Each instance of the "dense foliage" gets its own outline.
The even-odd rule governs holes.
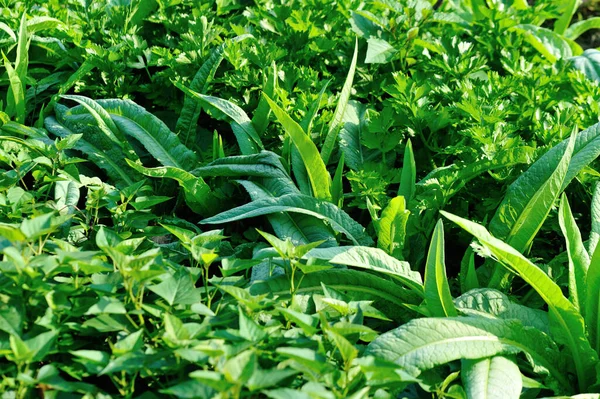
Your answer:
[[[2,398],[389,398],[514,398],[557,397],[600,398],[600,254],[600,163],[600,52],[589,47],[600,18],[588,15],[596,3],[573,0],[360,0],[208,0],[12,1],[0,1],[0,45],[3,67],[0,78],[0,391]]]

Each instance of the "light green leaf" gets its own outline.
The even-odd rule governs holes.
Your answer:
[[[563,193],[560,203],[559,212],[559,223],[567,244],[567,250],[569,261],[569,299],[581,312],[585,317],[586,285],[586,278],[590,260],[589,256],[583,244],[580,231],[572,214],[566,195]]]
[[[356,222],[347,214],[329,202],[323,201],[307,196],[299,194],[290,194],[275,198],[268,198],[260,199],[214,216],[203,220],[201,223],[208,224],[226,223],[253,217],[281,212],[291,212],[309,215],[326,221],[331,225],[333,229],[344,234],[357,245],[368,245],[372,244],[372,240],[361,225]]]
[[[167,301],[170,306],[182,304],[189,305],[200,302],[201,302],[200,294],[198,290],[194,285],[192,278],[189,274],[179,270],[178,272],[165,278],[161,283],[147,287],[147,288]]]
[[[370,37],[367,41],[368,45],[367,50],[365,61],[366,64],[375,63],[385,63],[390,62],[398,51],[386,41],[375,37]]]
[[[576,141],[574,134],[569,140],[567,147],[560,153],[551,150],[534,163],[529,169],[510,185],[505,196],[490,223],[490,232],[501,239],[521,253],[527,251],[533,239],[541,227],[559,195],[563,191]],[[491,280],[489,286],[493,288],[500,286],[505,276],[505,272],[497,267]]]
[[[423,286],[420,272],[411,271],[410,265],[406,262],[400,261],[386,254],[383,250],[368,247],[350,246],[340,246],[342,247],[322,248],[313,249],[306,254],[305,258],[315,258],[328,261],[329,263],[355,267],[374,271],[388,275],[409,287],[417,293],[422,295],[423,291]]]
[[[264,97],[261,97],[258,105],[253,114],[252,121],[253,125],[259,136],[265,132],[268,125],[271,109],[268,103]],[[275,95],[275,91],[277,87],[277,83],[278,71],[275,62],[273,61],[270,67],[263,73],[265,77],[264,87],[263,91],[268,98],[273,98]]]
[[[280,122],[298,150],[306,169],[314,196],[318,199],[331,201],[331,177],[326,169],[326,165],[319,155],[317,148],[308,135],[302,129],[299,124],[292,119],[289,115],[267,96],[262,94],[269,104],[278,121]]]
[[[457,316],[457,312],[453,304],[446,274],[443,224],[441,218],[437,223],[431,241],[428,253],[425,269],[425,284],[424,282],[426,304],[430,315],[436,317],[448,317]]]
[[[600,240],[600,183],[597,183],[592,197],[591,210],[591,229],[589,241],[588,246],[588,253],[590,256],[594,253],[599,240]]]
[[[522,34],[531,45],[551,63],[555,63],[559,59],[563,58],[565,59],[573,56],[573,52],[569,43],[560,35],[548,29],[529,24],[519,24],[510,29],[512,29]]]
[[[377,232],[377,246],[382,249],[395,258],[402,260],[403,256],[402,252],[405,244],[407,223],[410,213],[406,208],[405,198],[401,195],[392,199],[384,209],[379,219],[373,223]]]
[[[356,37],[354,52],[349,71],[343,87],[333,116],[330,122],[327,134],[321,150],[321,157],[324,163],[328,164],[331,155],[337,140],[338,132],[346,110],[351,93],[358,55],[358,40]]]
[[[560,35],[564,35],[565,37],[569,37],[566,33],[571,22],[573,15],[576,13],[580,3],[580,0],[563,0],[560,2],[558,2],[560,15],[558,19],[554,22],[554,32]]]
[[[469,399],[519,399],[522,388],[522,383],[521,374],[519,368],[515,362],[507,357],[499,356],[488,358],[462,361],[461,374],[464,388]]]
[[[4,66],[8,76],[10,85],[7,94],[7,104],[6,113],[10,116],[15,116],[16,122],[20,123],[24,123],[26,114],[26,109],[24,85],[16,70],[12,67],[10,62],[2,51]]]
[[[595,250],[591,259],[585,282],[587,289],[585,305],[585,319],[589,338],[593,348],[598,352],[600,349],[600,319],[599,315],[600,311],[600,246],[596,246]]]
[[[530,308],[519,304],[510,300],[508,296],[497,290],[486,288],[478,288],[470,291],[453,300],[457,310],[466,315],[473,316],[495,317],[503,319],[518,319],[525,327],[531,327],[548,334],[550,333],[548,316],[547,312],[537,309]]]
[[[450,318],[427,318],[415,319],[394,330],[381,335],[368,345],[365,355],[371,355],[395,363],[414,376],[418,376],[421,372],[458,359],[474,360],[499,355],[507,355],[525,352],[536,362],[548,370],[564,389],[570,389],[570,383],[564,372],[564,360],[555,343],[546,335],[534,329],[525,327],[519,321],[466,317],[454,317]]]
[[[474,256],[474,252],[472,247],[468,247],[461,261],[459,276],[460,284],[462,293],[465,293],[473,289],[476,289],[480,287],[475,267]]]
[[[590,17],[572,24],[568,27],[564,33],[564,35],[567,39],[576,40],[583,34],[589,30],[594,29],[600,29],[600,17]]]
[[[448,213],[442,211],[442,214],[476,237],[492,254],[500,263],[510,271],[517,274],[535,290],[547,304],[552,321],[551,328],[557,331],[556,338],[570,349],[575,366],[575,370],[580,390],[584,391],[593,383],[595,375],[594,369],[598,361],[597,355],[592,349],[587,338],[584,320],[575,307],[563,294],[559,286],[539,268],[528,260],[518,251],[509,245],[495,238],[482,226]]]

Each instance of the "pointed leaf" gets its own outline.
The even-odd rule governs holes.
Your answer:
[[[430,245],[425,268],[425,299],[430,315],[436,317],[447,317],[458,316],[453,303],[446,274],[444,247],[444,232],[441,218],[436,225]]]

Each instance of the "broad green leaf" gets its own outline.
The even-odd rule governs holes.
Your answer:
[[[568,42],[559,34],[548,29],[529,24],[520,24],[512,28],[523,35],[527,41],[551,63],[555,63],[559,59],[563,58],[564,59],[571,57],[573,52]]]
[[[423,294],[423,286],[420,273],[411,270],[410,265],[406,262],[400,261],[386,254],[383,250],[368,247],[350,246],[342,246],[338,247],[313,249],[306,254],[306,259],[311,257],[328,261],[329,263],[355,267],[370,270],[388,275],[401,282],[419,294]]]
[[[193,380],[185,380],[167,388],[162,389],[158,392],[165,394],[172,395],[175,397],[185,399],[209,399],[214,397],[217,393],[215,389],[199,381]]]
[[[587,337],[584,320],[576,307],[563,295],[559,286],[539,268],[528,260],[516,249],[494,237],[482,226],[448,213],[442,211],[443,215],[476,237],[492,254],[500,263],[510,271],[518,275],[537,292],[548,306],[551,319],[551,329],[555,330],[557,339],[568,347],[572,355],[579,388],[584,392],[593,382],[595,374],[594,369],[598,361],[597,355],[592,349]]]
[[[247,155],[257,153],[264,148],[262,142],[251,121],[245,112],[238,106],[226,100],[219,98],[205,95],[194,91],[175,81],[175,86],[182,90],[185,94],[209,109],[217,112],[219,117],[225,116],[230,121],[232,129],[238,143],[240,150],[243,155]]]
[[[356,69],[358,54],[358,38],[356,38],[354,52],[349,71],[343,87],[334,113],[329,125],[328,131],[321,149],[321,157],[324,163],[328,164],[330,158],[337,140],[338,133],[348,104],[351,93],[354,76]]]
[[[392,199],[384,209],[381,214],[381,216],[374,224],[377,234],[377,246],[382,249],[395,258],[402,260],[403,256],[402,252],[405,244],[407,223],[410,213],[406,208],[406,202],[404,196],[399,196]]]
[[[520,370],[515,361],[503,356],[495,356],[490,358],[470,360],[463,360],[461,368],[461,376],[468,399],[519,399],[522,388],[522,382]]]
[[[453,303],[446,274],[445,257],[444,232],[441,218],[437,223],[431,241],[428,253],[425,269],[425,280],[424,284],[425,292],[425,299],[430,315],[436,317],[450,317],[457,316],[457,312]]]
[[[499,355],[508,355],[525,352],[537,363],[549,370],[551,376],[557,380],[564,389],[570,389],[570,383],[564,372],[564,360],[555,343],[545,334],[534,329],[525,327],[519,321],[468,317],[454,317],[450,318],[427,318],[415,319],[394,330],[381,335],[368,345],[365,355],[371,355],[397,364],[412,375],[418,376],[421,372],[458,359],[474,360]]]
[[[586,49],[583,54],[569,59],[572,66],[576,69],[580,71],[592,81],[600,82],[600,51],[593,49]]]
[[[195,154],[181,143],[175,134],[159,119],[140,106],[129,100],[106,99],[97,101],[108,113],[120,131],[124,134],[132,137],[141,143],[149,153],[163,165],[175,167],[186,170],[190,170],[196,165],[197,159]],[[65,118],[77,121],[89,121],[91,117],[83,106],[79,106],[69,109],[65,114]]]
[[[252,37],[250,34],[244,34],[231,39],[225,42],[213,50],[208,58],[197,72],[189,85],[191,90],[204,95],[207,91],[216,71],[224,58],[225,51],[229,45]],[[189,96],[184,97],[184,103],[177,121],[175,131],[184,145],[188,146],[192,145],[195,141],[196,126],[201,112],[201,107],[200,103]]]
[[[350,366],[353,361],[358,355],[358,349],[353,345],[342,335],[337,332],[331,328],[327,328],[326,333],[327,337],[332,341],[340,353],[344,362],[345,369],[349,369]]]
[[[302,159],[310,181],[313,194],[317,199],[327,200],[331,200],[331,177],[326,169],[326,165],[319,155],[317,148],[308,135],[302,129],[298,123],[293,120],[290,116],[273,101],[265,95],[263,96],[269,104],[278,121],[280,122],[296,147]]]
[[[508,296],[497,290],[486,288],[482,288],[472,290],[453,300],[457,310],[466,315],[473,316],[490,316],[505,319],[518,319],[525,327],[531,327],[548,334],[550,333],[548,316],[547,312],[537,309],[530,308],[519,304],[510,300]]]
[[[198,290],[194,285],[191,275],[182,271],[178,271],[178,272],[165,278],[161,283],[147,287],[147,288],[167,301],[170,306],[182,304],[189,305],[200,302],[201,302],[200,294]]]
[[[75,213],[76,207],[80,198],[80,184],[71,180],[61,180],[56,182],[55,181],[54,194],[54,198],[56,203],[56,207],[60,214],[64,215]]]
[[[110,297],[102,297],[98,302],[93,305],[86,311],[85,315],[93,315],[105,313],[110,314],[126,314],[127,310],[121,301],[116,298]]]
[[[588,31],[592,29],[600,29],[600,17],[587,17],[589,18],[577,22],[572,24],[568,27],[564,33],[564,35],[567,39],[576,40],[583,34]]]
[[[179,168],[166,166],[153,168],[146,168],[134,162],[127,160],[128,165],[140,173],[147,176],[157,178],[168,178],[177,181],[183,189],[186,202],[194,212],[202,215],[213,214],[217,206],[216,201],[208,184],[200,177],[195,176],[188,172]]]
[[[411,201],[414,195],[416,187],[416,167],[412,145],[410,139],[407,142],[404,153],[403,167],[401,177],[400,187],[398,193],[399,196],[403,196],[408,204]]]
[[[309,215],[326,221],[331,225],[333,229],[344,234],[356,245],[368,245],[372,244],[372,240],[361,225],[356,222],[347,214],[329,202],[323,201],[307,196],[299,194],[290,194],[275,198],[268,198],[260,199],[214,216],[203,220],[202,223],[209,224],[226,223],[258,216],[267,215],[279,212],[291,212]]]
[[[391,61],[394,57],[398,51],[398,50],[391,45],[387,41],[374,37],[372,37],[367,40],[368,45],[367,50],[365,61],[366,64],[375,63],[386,63]]]
[[[586,285],[586,278],[590,260],[589,256],[582,242],[581,234],[571,211],[566,195],[563,193],[560,203],[559,212],[559,223],[563,234],[566,240],[567,251],[569,260],[569,299],[581,312],[585,317]]]

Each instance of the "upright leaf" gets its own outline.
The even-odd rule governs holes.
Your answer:
[[[600,183],[597,183],[592,197],[591,210],[591,229],[588,246],[588,252],[590,256],[594,253],[599,240],[600,240]]]
[[[563,0],[562,2],[557,4],[561,5],[560,9],[560,14],[559,18],[555,21],[554,26],[554,32],[560,35],[564,35],[569,26],[573,16],[576,12],[580,2],[580,0]]]
[[[349,71],[342,89],[339,100],[330,123],[326,137],[321,150],[321,157],[326,165],[329,161],[330,157],[332,153],[337,140],[338,133],[350,96],[357,62],[358,50],[358,40],[356,37],[355,48]]]
[[[563,193],[560,203],[559,212],[559,223],[567,244],[567,250],[569,261],[569,298],[574,305],[585,315],[586,286],[586,278],[590,260],[589,256],[582,242],[581,234],[573,216],[565,194]]]
[[[252,119],[253,125],[259,136],[264,133],[269,123],[270,107],[268,103],[264,97],[261,97],[258,105],[254,112]],[[269,98],[274,97],[277,84],[278,70],[274,61],[264,74],[266,75],[263,91]]]
[[[416,182],[416,167],[412,145],[410,139],[407,142],[404,153],[403,167],[401,177],[400,187],[398,193],[399,196],[403,196],[408,204],[413,197],[415,192]]]
[[[457,316],[457,312],[454,306],[447,279],[445,263],[444,233],[442,219],[437,222],[430,245],[425,270],[425,299],[430,315],[436,317],[450,317]]]
[[[316,146],[308,136],[302,129],[299,124],[292,119],[288,114],[269,98],[264,96],[276,117],[292,140],[295,146],[298,150],[302,159],[308,175],[314,196],[318,199],[327,200],[331,200],[331,178],[326,168],[326,164],[320,157]]]
[[[406,202],[404,196],[398,196],[391,200],[381,213],[381,217],[374,223],[377,234],[377,246],[385,251],[392,256],[398,259],[403,259],[402,252],[405,244],[407,223],[410,213],[406,208]]]
[[[595,250],[592,257],[585,281],[587,289],[585,305],[585,319],[590,341],[593,347],[597,352],[600,351],[600,275],[600,246],[596,246]]]

